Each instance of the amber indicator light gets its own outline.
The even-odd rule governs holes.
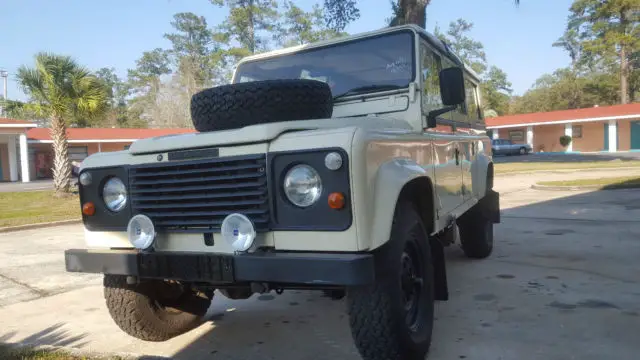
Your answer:
[[[344,208],[345,204],[345,198],[343,194],[338,192],[334,192],[329,195],[328,200],[328,204],[330,208],[338,210]]]
[[[88,203],[83,204],[82,209],[82,213],[87,216],[93,216],[95,213],[95,206],[92,202],[88,202]]]

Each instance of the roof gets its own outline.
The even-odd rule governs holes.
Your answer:
[[[178,134],[196,132],[192,129],[172,128],[152,129],[144,128],[67,128],[68,141],[79,142],[85,141],[90,142],[97,142],[101,141],[108,142],[115,142],[119,141],[126,142],[131,142],[139,139]],[[33,128],[26,133],[29,140],[34,141],[46,142],[51,141],[50,128]]]
[[[520,125],[541,125],[546,124],[609,120],[631,118],[640,118],[640,103],[595,107],[587,108],[523,114],[511,115],[489,118],[486,119],[486,124],[488,128],[513,127]]]
[[[25,128],[30,127],[35,127],[38,125],[31,122],[20,120],[5,118],[0,118],[0,127],[15,127],[19,128],[21,127]]]

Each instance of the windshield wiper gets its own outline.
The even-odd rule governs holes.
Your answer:
[[[374,85],[369,85],[353,88],[341,94],[334,96],[333,99],[334,101],[345,97],[371,92],[377,91],[381,91],[394,90],[403,88],[402,86],[391,84],[376,84]]]

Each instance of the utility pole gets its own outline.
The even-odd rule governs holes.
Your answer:
[[[0,75],[3,79],[3,100],[0,104],[0,116],[5,116],[5,112],[4,105],[7,100],[7,84],[8,72],[5,70],[0,70]]]

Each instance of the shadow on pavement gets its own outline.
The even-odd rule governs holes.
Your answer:
[[[18,341],[14,338],[16,334],[12,332],[3,334],[0,335],[0,343],[14,344],[22,346],[36,346],[45,345],[57,347],[69,346],[72,347],[83,347],[89,343],[81,341],[89,335],[85,333],[78,335],[70,335],[71,331],[64,329],[65,323],[57,323],[27,337]]]
[[[604,358],[633,359],[637,349],[633,326],[637,326],[639,308],[636,301],[640,293],[640,264],[633,260],[640,251],[640,223],[635,222],[640,216],[640,192],[628,190],[559,194],[554,199],[538,202],[536,193],[532,191],[532,198],[503,211],[503,221],[496,231],[497,246],[492,257],[483,261],[466,259],[458,248],[447,248],[451,301],[437,304],[431,359],[464,358],[484,359],[507,358],[532,359],[561,359],[585,356],[590,359]],[[294,292],[289,296],[262,295],[256,300],[232,302],[233,312],[216,306],[215,319],[198,339],[173,355],[172,359],[360,359],[351,339],[345,302],[326,299],[316,292]],[[146,360],[157,358],[141,357]]]

